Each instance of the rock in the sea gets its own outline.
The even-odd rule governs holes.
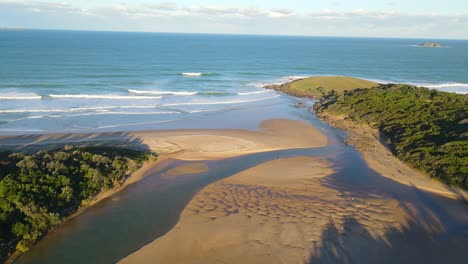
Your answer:
[[[424,43],[418,44],[418,46],[423,47],[436,47],[438,48],[443,46],[439,43],[433,42],[426,42]]]
[[[299,101],[297,102],[293,105],[295,108],[305,108],[306,106],[304,102]]]

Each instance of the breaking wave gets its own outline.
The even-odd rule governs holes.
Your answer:
[[[116,95],[101,95],[81,94],[65,94],[59,95],[55,94],[51,94],[48,96],[52,98],[73,99],[116,99],[120,100],[131,99],[140,99],[144,100],[151,99],[160,99],[163,97],[159,96],[136,96]]]

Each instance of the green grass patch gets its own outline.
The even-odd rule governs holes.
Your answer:
[[[378,86],[378,84],[374,82],[366,80],[351,77],[341,76],[314,76],[289,83],[281,85],[279,90],[292,95],[304,97],[311,97],[317,99],[329,96],[338,95],[357,89],[365,89]]]

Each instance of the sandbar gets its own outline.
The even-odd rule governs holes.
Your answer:
[[[0,136],[0,149],[33,151],[57,148],[67,144],[72,145],[107,145],[137,149],[149,150],[161,155],[176,155],[179,160],[196,160],[219,159],[260,152],[297,148],[308,148],[321,147],[328,144],[328,138],[318,130],[306,122],[286,119],[274,119],[264,121],[259,125],[259,129],[255,131],[236,129],[212,129],[190,130],[174,130],[96,133],[52,134],[15,136]]]

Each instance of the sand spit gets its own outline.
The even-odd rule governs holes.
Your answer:
[[[178,223],[171,231],[121,261],[121,263],[303,263],[320,254],[319,250],[324,244],[341,238],[341,234],[347,232],[358,236],[364,232],[372,237],[382,237],[387,229],[401,230],[407,225],[409,217],[396,200],[386,199],[377,196],[363,200],[351,197],[321,184],[322,179],[334,172],[330,163],[321,158],[305,157],[296,157],[283,159],[272,160],[205,187],[195,196],[184,210]],[[331,237],[322,231],[332,228],[338,233]],[[358,224],[349,226],[349,217],[353,218]],[[322,239],[327,236],[326,242]]]
[[[275,119],[262,122],[257,131],[231,129],[217,130],[171,130],[111,133],[75,134],[62,134],[19,136],[6,136],[0,137],[0,149],[28,150],[32,151],[56,148],[66,144],[77,145],[109,145],[148,150],[161,154],[177,154],[177,159],[194,160],[218,159],[259,152],[295,148],[308,148],[325,146],[328,142],[327,137],[314,127],[305,122],[285,119]]]
[[[318,114],[318,117],[333,126],[346,130],[349,134],[346,140],[348,144],[353,146],[362,153],[364,159],[368,166],[383,176],[391,179],[403,184],[416,187],[416,188],[438,194],[447,197],[468,201],[468,192],[456,187],[446,185],[422,173],[406,164],[393,155],[389,149],[380,140],[381,137],[379,131],[370,127],[358,124],[348,120],[344,120],[344,116],[337,116],[328,114],[323,112]]]

